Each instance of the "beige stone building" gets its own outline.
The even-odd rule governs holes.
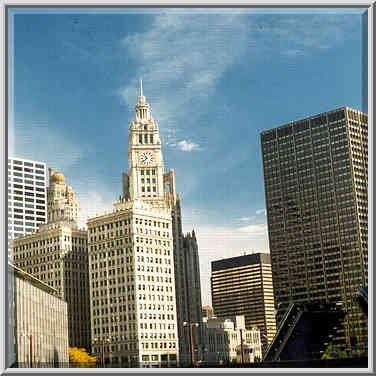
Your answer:
[[[220,318],[215,317],[207,318],[203,318],[202,329],[203,336],[202,341],[204,348],[202,360],[205,363],[210,365],[232,363],[230,362],[241,363],[251,363],[262,359],[262,346],[259,328],[254,327],[246,329],[244,316],[241,315],[230,318]]]
[[[122,173],[123,193],[119,201],[115,203],[111,213],[88,220],[92,351],[112,366],[129,366],[142,367],[176,365],[179,358],[175,283],[173,223],[172,215],[176,204],[174,171],[165,172],[158,126],[150,114],[150,107],[143,95],[142,88],[136,107],[136,117],[130,126],[128,155],[129,159],[129,174]]]
[[[49,186],[47,190],[48,206],[48,221],[49,223],[64,219],[64,220],[71,221],[78,223],[80,210],[79,203],[75,198],[75,194],[72,187],[66,185],[64,175],[58,172],[54,173],[55,169],[49,168]]]
[[[49,223],[40,225],[37,231],[14,240],[14,264],[18,267],[59,291],[62,297],[68,304],[68,317],[69,345],[90,349],[90,334],[88,270],[87,239],[87,231],[78,228],[76,220],[78,216],[79,206],[74,197],[74,192],[71,188],[66,186],[64,176],[60,173],[54,173],[50,168],[50,179],[48,191],[48,201]]]
[[[12,294],[9,297],[13,307],[13,326],[9,329],[13,332],[10,338],[10,342],[8,345],[8,352],[13,354],[12,358],[15,365],[20,368],[46,368],[62,367],[66,368],[69,366],[68,345],[68,325],[67,304],[61,297],[58,291],[20,269],[9,264],[8,269],[9,276],[8,281],[12,284],[11,289]]]

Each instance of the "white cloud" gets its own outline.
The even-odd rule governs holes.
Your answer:
[[[80,228],[87,228],[87,219],[95,217],[112,211],[114,201],[113,193],[107,193],[95,191],[91,191],[83,194],[79,193],[77,197],[80,203],[80,219],[79,224]]]
[[[256,210],[256,214],[258,215],[262,214],[266,215],[266,209],[258,209],[260,210]]]
[[[240,256],[245,253],[260,252],[269,252],[267,228],[267,224],[260,224],[241,227],[202,226],[195,227],[195,231],[198,242],[200,263],[201,286],[202,294],[202,304],[210,304],[211,300],[210,284],[211,268],[211,262],[217,260],[225,258]]]
[[[189,152],[195,150],[199,150],[200,148],[200,146],[199,145],[188,140],[183,140],[181,141],[180,141],[176,144],[179,149],[183,151],[187,151]]]
[[[242,217],[238,219],[240,220],[238,221],[244,222],[248,222],[254,218],[252,217]]]
[[[145,95],[151,103],[154,117],[165,125],[160,129],[163,134],[165,126],[173,125],[177,126],[189,113],[190,121],[196,116],[193,109],[204,104],[218,81],[233,63],[239,59],[244,53],[244,49],[239,48],[246,43],[247,28],[242,17],[238,15],[234,23],[234,14],[221,14],[215,17],[211,17],[206,13],[192,15],[190,11],[176,12],[167,10],[155,16],[150,29],[146,32],[129,35],[122,42],[128,53],[141,68],[136,72],[136,76],[143,77]],[[137,96],[137,84],[135,80],[119,91],[125,102],[132,110]],[[231,27],[231,33],[227,32]]]

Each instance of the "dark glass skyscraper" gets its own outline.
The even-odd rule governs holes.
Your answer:
[[[291,301],[300,302],[326,302],[342,304],[343,308],[347,313],[343,330],[339,330],[336,342],[349,347],[351,343],[363,347],[367,346],[367,322],[355,300],[361,286],[368,286],[368,183],[367,179],[368,173],[368,118],[366,114],[346,107],[335,110],[275,128],[261,133],[261,139],[270,248],[274,289],[276,304],[285,309]]]

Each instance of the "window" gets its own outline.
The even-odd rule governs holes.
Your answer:
[[[139,138],[139,143],[142,144],[142,136],[140,133]]]
[[[44,166],[40,164],[36,164],[35,166],[36,168],[40,168],[44,169]]]

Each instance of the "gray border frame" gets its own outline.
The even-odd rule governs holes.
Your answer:
[[[9,10],[14,9],[72,9],[97,8],[102,11],[105,9],[136,8],[261,8],[268,9],[272,8],[283,9],[295,8],[299,9],[310,8],[328,9],[333,8],[365,8],[364,17],[367,21],[368,29],[363,40],[363,50],[368,51],[368,69],[364,69],[367,64],[365,60],[362,73],[364,102],[361,107],[365,107],[365,98],[368,94],[368,112],[369,124],[373,124],[374,82],[375,78],[373,74],[375,51],[373,47],[374,43],[374,22],[376,15],[376,7],[373,1],[330,2],[318,1],[314,2],[296,1],[287,2],[281,1],[259,1],[253,4],[248,1],[242,1],[234,3],[208,2],[192,2],[188,3],[160,2],[113,2],[109,4],[97,4],[93,1],[82,1],[78,4],[65,2],[56,3],[50,2],[35,4],[27,2],[16,2],[4,0],[8,2],[2,8],[4,24],[3,49],[4,56],[2,60],[4,64],[3,78],[4,84],[2,107],[4,111],[4,126],[2,130],[3,142],[3,151],[0,158],[2,162],[0,169],[4,168],[3,174],[4,182],[1,186],[2,197],[1,202],[1,207],[4,214],[1,218],[1,233],[3,240],[4,254],[1,262],[4,278],[1,290],[2,301],[7,303],[8,289],[8,278],[6,261],[8,261],[7,231],[5,231],[7,220],[7,203],[8,191],[6,183],[7,179],[8,137],[9,84],[8,79],[8,68],[12,58],[9,54],[8,44],[9,38]],[[6,368],[8,353],[6,340],[9,330],[8,323],[8,316],[2,310],[1,333],[6,333],[2,338],[2,346],[5,351],[1,351],[0,360],[1,374],[10,374],[19,375],[33,373],[58,373],[62,375],[68,375],[86,373],[104,374],[111,373],[131,373],[144,374],[165,372],[170,373],[193,373],[197,374],[216,373],[233,373],[233,369],[204,369],[197,372],[191,369],[154,369],[148,372],[144,369],[109,369],[105,372],[101,369],[38,369],[22,372],[18,369]],[[369,360],[368,369],[311,369],[285,368],[273,369],[269,368],[245,369],[236,369],[235,373],[251,372],[256,374],[293,373],[327,374],[336,373],[344,373],[352,375],[361,374],[374,374],[374,361],[372,352],[374,341],[373,312],[374,292],[372,290],[369,309],[369,329],[373,328],[373,333],[369,337]],[[373,216],[375,205],[373,201],[373,181],[374,173],[373,168],[369,168],[369,224],[373,225]],[[369,127],[369,166],[373,167],[373,146],[376,138],[372,127]],[[373,250],[373,228],[369,226],[369,249]],[[369,251],[369,261],[375,271],[375,262],[372,252]],[[373,273],[369,273],[369,285],[373,287]],[[365,91],[368,81],[368,93]]]

